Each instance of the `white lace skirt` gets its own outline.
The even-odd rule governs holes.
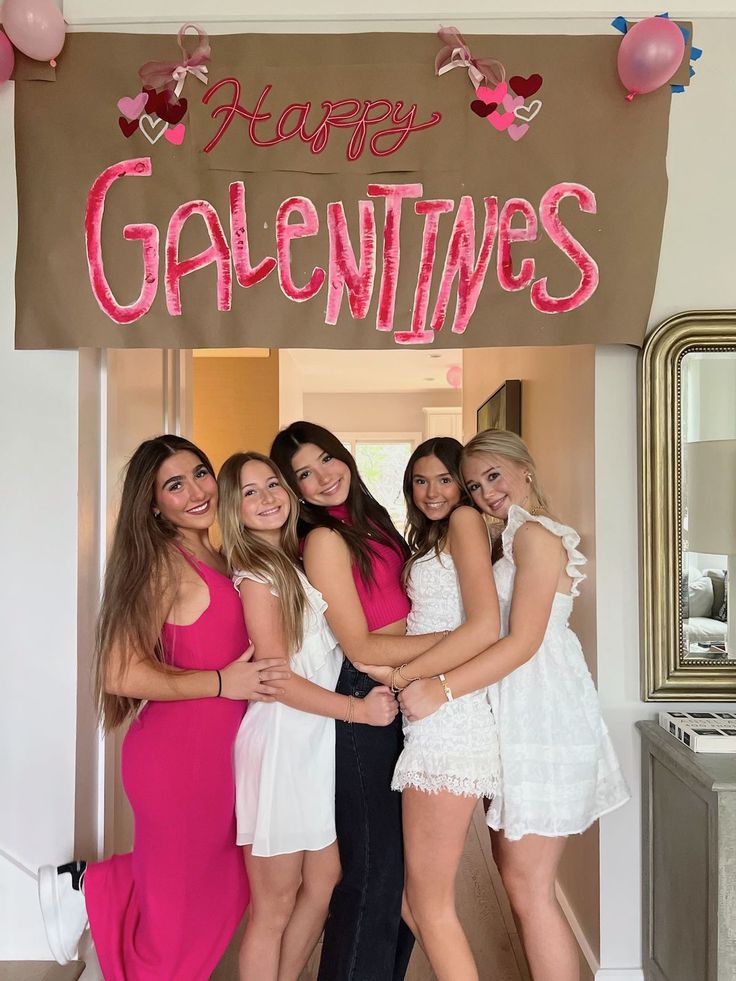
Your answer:
[[[394,791],[412,788],[429,793],[445,791],[458,795],[477,797],[493,797],[500,781],[500,754],[495,721],[485,690],[455,699],[443,705],[432,715],[416,722],[403,722],[405,742],[404,748],[397,762],[391,786]]]

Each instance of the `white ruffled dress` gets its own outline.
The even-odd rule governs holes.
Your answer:
[[[234,748],[236,799],[237,841],[238,845],[251,844],[253,856],[270,856],[306,850],[320,850],[336,840],[335,817],[335,725],[333,719],[297,710],[278,702],[251,702],[240,726]],[[333,692],[343,663],[343,654],[324,617],[328,604],[299,570],[299,575],[307,597],[302,648],[290,658],[290,670]],[[262,577],[246,572],[238,572],[232,577],[236,588],[244,578],[263,583]]]
[[[391,787],[400,791],[410,787],[429,793],[444,791],[463,796],[490,797],[495,793],[499,778],[500,762],[496,728],[486,688],[444,704],[430,716],[416,722],[403,721],[404,748],[397,762]],[[455,564],[449,554],[432,552],[412,565],[407,590],[413,606],[407,620],[407,634],[418,634],[455,629],[464,622],[465,617]]]
[[[517,505],[511,506],[503,536],[503,557],[493,565],[501,612],[501,636],[506,636],[516,569],[513,554],[513,540],[519,528],[529,520],[538,523],[560,538],[568,556],[566,572],[572,581],[571,594],[555,593],[549,622],[540,650],[527,662],[487,690],[497,724],[501,758],[501,785],[487,812],[487,825],[496,830],[503,829],[507,839],[516,840],[527,834],[559,837],[582,832],[598,818],[626,802],[630,796],[599,708],[598,697],[579,642],[568,623],[580,581],[586,577],[579,570],[586,560],[578,550],[579,536],[573,529],[544,516],[532,515]]]

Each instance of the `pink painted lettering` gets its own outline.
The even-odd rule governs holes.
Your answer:
[[[313,203],[307,197],[295,196],[285,200],[278,209],[276,220],[276,231],[279,281],[283,292],[289,299],[301,302],[310,299],[321,289],[326,277],[325,270],[321,267],[314,268],[307,283],[303,287],[299,287],[294,283],[292,272],[291,244],[293,240],[316,235],[319,230],[319,219]],[[292,214],[302,215],[302,222],[289,223],[289,219]]]
[[[537,217],[533,206],[525,198],[510,198],[502,207],[499,219],[497,265],[498,280],[503,289],[509,291],[517,291],[526,288],[534,277],[535,263],[533,258],[527,257],[522,260],[519,273],[514,275],[511,254],[511,244],[518,242],[532,242],[537,240]],[[513,219],[516,214],[523,216],[524,221],[523,226],[513,227]]]
[[[186,276],[214,262],[217,268],[217,310],[226,311],[231,309],[232,281],[229,248],[217,213],[211,204],[205,201],[191,201],[177,208],[169,223],[166,246],[166,273],[165,277],[167,310],[171,316],[181,316],[180,280]],[[179,260],[179,241],[183,227],[192,215],[201,215],[212,243],[209,247],[191,258]]]
[[[122,305],[117,302],[108,283],[104,270],[101,235],[106,195],[117,179],[128,176],[148,177],[152,175],[151,157],[125,160],[109,167],[95,180],[88,195],[85,219],[85,236],[88,268],[93,294],[102,311],[116,324],[131,324],[145,315],[150,309],[157,293],[159,257],[159,232],[157,226],[147,223],[126,225],[123,230],[123,238],[128,241],[138,241],[142,242],[143,266],[143,278],[140,295],[132,304]]]
[[[232,258],[237,282],[241,287],[248,288],[262,281],[276,268],[277,262],[274,257],[268,256],[261,260],[255,267],[251,265],[245,202],[245,187],[242,180],[229,184],[230,204],[230,225]]]
[[[376,330],[392,330],[400,259],[400,241],[401,205],[404,198],[419,198],[423,192],[423,186],[417,183],[390,185],[368,184],[368,195],[372,197],[384,197],[386,202],[383,242],[383,262],[376,323]]]
[[[376,263],[376,232],[373,202],[362,200],[358,202],[360,233],[360,264],[356,263],[355,254],[350,241],[345,212],[342,202],[332,202],[327,205],[327,218],[329,241],[328,294],[325,323],[332,326],[338,322],[344,289],[347,293],[351,316],[358,321],[366,317],[372,296]]]
[[[575,183],[559,183],[551,188],[542,196],[539,211],[543,227],[553,243],[564,252],[581,271],[580,285],[568,296],[556,298],[551,296],[547,289],[547,276],[537,280],[531,288],[531,304],[542,313],[558,313],[569,312],[586,302],[596,290],[599,280],[598,266],[594,259],[570,233],[560,220],[558,212],[560,202],[566,197],[574,197],[584,213],[595,214],[597,209],[595,194],[584,185]]]

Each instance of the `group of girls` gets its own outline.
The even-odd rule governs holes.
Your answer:
[[[578,641],[567,623],[582,575],[577,533],[552,518],[528,450],[516,435],[497,431],[480,432],[465,448],[450,438],[429,439],[415,450],[405,472],[408,545],[361,479],[353,458],[333,433],[302,421],[277,434],[269,456],[238,452],[223,465],[217,483],[206,455],[181,437],[164,436],[142,443],[128,465],[99,618],[97,688],[106,729],[130,722],[122,753],[123,782],[136,819],[133,852],[93,864],[78,862],[39,870],[40,899],[51,950],[63,964],[73,958],[88,920],[101,975],[108,981],[205,981],[215,968],[247,906],[250,910],[239,959],[241,981],[297,981],[324,928],[318,981],[402,981],[416,937],[439,981],[478,981],[478,971],[455,908],[455,878],[476,802],[485,797],[494,854],[519,926],[534,981],[573,981],[578,975],[577,947],[553,893],[564,841],[628,798]],[[208,535],[218,510],[223,547],[215,550]],[[492,550],[484,515],[503,531]],[[92,955],[84,979],[96,976]]]

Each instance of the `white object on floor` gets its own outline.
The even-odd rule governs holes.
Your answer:
[[[47,865],[39,868],[38,881],[39,901],[48,943],[53,956],[58,963],[64,965],[76,959],[78,947],[83,933],[88,924],[85,900],[80,888],[74,888],[74,881],[70,865],[58,867]]]
[[[85,967],[78,981],[104,981],[104,975],[103,975],[89,929],[85,930],[79,945],[79,957],[85,963]]]

